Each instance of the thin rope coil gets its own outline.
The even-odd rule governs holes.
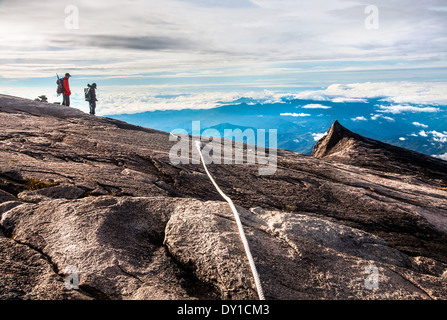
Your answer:
[[[219,187],[209,172],[206,166],[200,147],[200,142],[195,140],[197,147],[199,151],[203,166],[209,178],[219,193],[229,204],[233,212],[238,228],[241,239],[245,249],[246,255],[248,259],[255,282],[258,295],[260,300],[265,300],[264,294],[258,272],[257,271],[256,266],[251,253],[248,242],[244,233],[242,224],[240,220],[239,214],[234,204],[230,198],[226,195],[223,192]]]

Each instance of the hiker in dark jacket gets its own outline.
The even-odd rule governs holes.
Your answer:
[[[71,93],[69,85],[69,78],[72,76],[68,73],[66,73],[64,78],[62,79],[63,91],[63,100],[62,105],[69,106],[70,106],[70,97]]]
[[[88,84],[89,91],[88,92],[88,99],[90,107],[90,113],[91,115],[95,115],[96,106],[96,102],[98,101],[96,97],[96,91],[97,87],[96,83],[91,84],[93,85]]]

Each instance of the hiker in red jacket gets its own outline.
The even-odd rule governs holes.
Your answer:
[[[72,76],[68,73],[66,73],[65,76],[62,81],[63,89],[63,100],[62,105],[69,106],[70,106],[70,97],[71,93],[69,85],[69,78]]]

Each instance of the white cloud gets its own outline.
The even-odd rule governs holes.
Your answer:
[[[203,86],[198,84],[156,84],[148,85],[99,86],[98,95],[101,99],[98,105],[98,115],[107,115],[129,113],[135,113],[158,110],[203,109],[208,109],[218,107],[226,103],[230,103],[241,98],[249,98],[255,103],[283,103],[302,95],[266,90],[257,91],[245,89],[243,84],[237,84],[237,91],[219,91],[220,85],[210,85],[208,90],[202,91]],[[404,112],[438,112],[443,107],[423,106],[397,105],[386,106],[381,104],[375,112],[370,115],[370,120],[383,120],[394,122],[393,118],[385,114],[398,114]],[[30,87],[25,89],[21,87],[0,87],[0,93],[33,99],[40,95],[45,94],[52,101],[59,101],[55,94],[55,82],[54,86],[40,87]],[[72,91],[80,97],[72,96],[74,105],[79,104],[79,108],[89,110],[82,98],[83,87],[72,85]],[[305,105],[301,108],[310,110],[327,109],[331,107],[316,103]],[[312,116],[307,113],[283,113],[282,116],[303,117]],[[352,118],[353,121],[367,121],[366,115]],[[85,83],[91,81],[86,78]]]
[[[407,105],[389,105],[391,106],[380,105],[378,111],[381,112],[387,113],[398,114],[407,112],[414,113],[433,113],[438,112],[441,110],[439,108],[433,107],[419,107]]]
[[[428,128],[428,125],[423,124],[418,122],[413,122],[412,124],[415,126],[424,128]]]
[[[301,107],[304,109],[331,109],[331,107],[330,106],[326,106],[319,104],[308,104],[304,106]]]
[[[363,116],[357,116],[359,117],[351,118],[352,121],[367,121],[367,119]]]
[[[434,157],[447,161],[447,151],[446,153],[439,155],[431,155]]]
[[[216,108],[242,98],[249,98],[260,103],[283,103],[281,98],[289,95],[276,93],[268,90],[258,91],[242,91],[238,92],[234,91],[228,92],[215,91],[193,92],[197,90],[190,86],[148,85],[140,86],[99,86],[97,93],[99,100],[97,110],[97,114],[101,116],[120,114],[132,114],[158,110],[204,109]],[[63,100],[55,94],[55,87],[30,87],[25,90],[19,87],[0,87],[0,93],[21,97],[29,99],[34,99],[41,95],[46,95],[51,103]],[[84,99],[82,94],[83,87],[71,85],[72,93],[72,106],[86,112],[88,111],[88,104]],[[310,116],[310,114],[299,113],[291,113],[290,116],[299,117]]]
[[[447,131],[442,132],[433,131],[429,131],[428,133],[433,135],[433,139],[435,142],[446,143],[447,141]]]
[[[420,136],[424,137],[428,137],[427,132],[426,134],[425,130],[421,130],[419,133]]]
[[[362,98],[344,97],[339,97],[331,99],[332,102],[337,103],[354,102],[362,103],[366,103],[367,101],[367,100]]]
[[[215,108],[242,98],[248,97],[261,103],[274,103],[283,102],[279,99],[283,96],[267,90],[256,92],[231,92],[209,91],[184,94],[186,88],[179,86],[177,92],[162,86],[127,86],[114,87],[105,87],[103,93],[98,89],[98,94],[102,99],[97,111],[100,115],[127,114],[138,113],[147,111],[162,110],[201,109],[210,109]],[[296,114],[295,116],[306,116],[303,114]]]
[[[391,122],[395,122],[395,119],[387,116],[383,116],[382,118],[386,120]]]
[[[314,139],[314,141],[318,141],[320,140],[327,135],[327,132],[323,133],[312,133],[312,135]]]
[[[284,116],[297,117],[306,117],[311,116],[310,114],[300,113],[281,113],[280,116]]]
[[[395,119],[387,116],[385,116],[381,114],[372,114],[371,116],[371,120],[375,120],[382,119],[386,120],[390,122],[395,122]]]
[[[447,105],[447,82],[421,82],[391,81],[389,82],[372,82],[345,84],[334,84],[329,86],[323,90],[310,90],[297,94],[295,98],[304,99],[310,99],[318,101],[332,101],[337,98],[344,99],[379,99],[397,104],[404,109],[406,103],[419,104],[434,104]],[[413,110],[421,111],[421,108]],[[391,106],[389,110],[393,110]]]
[[[402,141],[406,141],[406,138],[404,137],[400,137],[399,140]]]

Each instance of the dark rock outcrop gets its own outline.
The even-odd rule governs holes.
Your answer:
[[[359,166],[363,168],[369,168],[389,173],[408,174],[426,180],[433,180],[438,183],[447,184],[447,162],[433,157],[364,137],[350,131],[344,127],[336,120],[329,130],[326,136],[321,139],[315,146],[312,155],[318,158]]]
[[[170,141],[168,133],[135,126],[111,119],[91,117],[75,109],[0,95],[0,299],[257,299],[254,283],[232,212],[211,184],[201,164],[172,164],[169,158],[170,149],[176,142]],[[209,165],[209,169],[218,184],[237,206],[258,269],[266,299],[446,299],[447,292],[447,198],[444,162],[358,136],[336,123],[316,146],[313,157],[279,150],[277,172],[270,176],[259,176],[257,164]],[[79,290],[66,289],[65,280],[76,269],[79,279]],[[372,289],[366,285],[372,269],[378,271],[378,288]]]

